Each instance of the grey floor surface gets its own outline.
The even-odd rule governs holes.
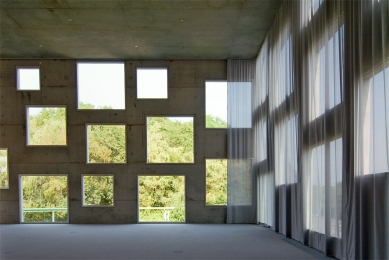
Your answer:
[[[282,235],[278,234],[271,230],[257,225],[224,224],[145,224],[111,225],[41,224],[17,224],[15,225],[0,225],[0,259],[332,259],[320,252],[291,239],[287,239]]]

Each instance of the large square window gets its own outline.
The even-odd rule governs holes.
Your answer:
[[[138,176],[138,188],[139,210],[139,222],[185,222],[185,176]]]
[[[27,106],[26,110],[27,116],[26,115],[27,123],[27,146],[67,146],[66,115],[66,107],[54,107]]]
[[[68,222],[68,198],[67,175],[42,175],[36,176],[28,175],[20,176],[21,204],[21,222],[28,222],[32,223],[37,222],[55,222],[64,223]]]
[[[137,68],[137,99],[168,99],[168,72],[167,68]]]
[[[9,187],[9,181],[8,162],[8,149],[2,148],[0,148],[0,189],[8,189]]]
[[[126,163],[126,142],[125,125],[109,125],[107,124],[103,125],[87,124],[87,163]]]
[[[227,203],[227,159],[206,159],[206,205],[226,205]]]
[[[108,207],[114,205],[114,179],[113,175],[82,175],[82,184],[83,206],[96,207]]]
[[[227,81],[205,81],[206,107],[206,128],[227,128]]]
[[[40,68],[38,67],[18,67],[16,68],[17,72],[17,90],[22,91],[29,91],[40,90]]]
[[[124,62],[106,63],[108,62],[77,62],[77,77],[78,109],[125,109],[125,69]]]
[[[194,127],[193,116],[189,117],[182,117],[174,116],[164,117],[147,117],[147,163],[194,163]]]

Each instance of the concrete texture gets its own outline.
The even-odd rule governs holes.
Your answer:
[[[226,158],[226,129],[205,129],[205,80],[226,80],[226,61],[190,61],[160,60],[155,61],[129,60],[125,61],[126,79],[126,110],[111,110],[77,111],[76,60],[0,60],[0,148],[8,148],[9,159],[10,188],[0,190],[0,223],[19,223],[19,197],[18,174],[68,174],[69,195],[69,223],[137,223],[137,176],[141,174],[160,175],[186,175],[186,223],[225,223],[226,207],[213,207],[205,206],[205,158]],[[183,165],[161,164],[156,165],[146,164],[145,115],[182,115],[180,114],[194,115],[195,135],[195,163]],[[67,105],[67,133],[68,147],[26,147],[25,105]],[[86,140],[85,123],[125,123],[127,134],[127,164],[116,165],[108,164],[86,164]],[[81,206],[81,174],[103,174],[114,174],[115,207],[111,208],[86,208]],[[135,74],[137,66],[147,67],[168,66],[169,99],[165,100],[136,100]],[[16,91],[16,66],[25,66],[34,65],[40,66],[41,78],[41,91]]]
[[[25,224],[21,225],[0,225],[0,259],[7,259],[324,259],[334,259],[317,250],[308,247],[273,231],[256,225],[227,225],[173,224],[101,225],[73,225],[69,224],[47,225],[38,225]]]
[[[0,5],[0,58],[31,58],[94,59],[98,58],[105,59],[218,59],[239,58],[246,59],[255,58],[283,0],[242,0],[238,1],[216,0],[198,0],[192,1],[171,0],[167,1],[153,0],[142,1],[136,0],[55,0],[49,1],[27,0],[1,0]]]

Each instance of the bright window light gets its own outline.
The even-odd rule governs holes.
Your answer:
[[[82,178],[83,200],[83,206],[98,206],[102,207],[107,206],[114,206],[114,180],[113,175],[83,175]]]
[[[77,65],[77,80],[78,102],[78,109],[125,109],[125,70],[123,62],[108,63],[96,62],[91,63],[87,62],[79,62]]]
[[[66,107],[49,107],[27,106],[27,146],[63,146],[67,145],[66,120]]]
[[[137,99],[168,99],[168,73],[167,68],[137,68]]]
[[[206,101],[206,128],[227,128],[227,81],[205,81]]]
[[[227,159],[206,159],[206,205],[226,205],[227,203]]]
[[[125,125],[87,125],[87,163],[126,163],[126,142]]]
[[[17,67],[17,90],[23,91],[32,90],[32,91],[36,90],[40,90],[40,71],[39,67]]]
[[[53,176],[47,175],[34,176],[30,175],[24,175],[20,177],[21,202],[20,200],[22,210],[21,213],[21,222],[55,222],[64,223],[68,222],[68,197],[67,176],[63,175],[57,175]]]
[[[147,117],[147,163],[194,163],[194,126],[193,117]]]
[[[139,210],[139,222],[185,222],[185,176],[138,176],[138,188]]]
[[[4,148],[0,148],[0,189],[8,189],[9,187],[9,182],[8,163],[8,149]]]

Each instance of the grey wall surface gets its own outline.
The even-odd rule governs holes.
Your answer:
[[[0,223],[19,223],[19,189],[18,178],[19,174],[68,174],[69,206],[69,223],[137,223],[137,176],[141,174],[154,175],[186,175],[186,223],[225,223],[226,208],[205,206],[205,158],[226,158],[226,130],[205,129],[205,80],[210,79],[225,80],[227,65],[225,60],[215,61],[182,61],[178,60],[166,61],[153,61],[131,60],[125,61],[126,81],[126,110],[105,110],[77,111],[76,60],[0,60],[0,148],[8,148],[9,172],[9,189],[0,189]],[[146,137],[145,115],[195,115],[195,163],[190,165],[168,164],[146,164]],[[26,147],[26,136],[25,105],[67,105],[67,147]],[[125,123],[127,136],[127,164],[122,165],[104,164],[86,164],[86,123]],[[114,208],[92,208],[82,207],[81,174],[114,174]],[[165,100],[136,100],[136,66],[149,67],[168,67],[169,98]],[[40,66],[41,80],[41,91],[16,91],[16,66],[30,66]]]

